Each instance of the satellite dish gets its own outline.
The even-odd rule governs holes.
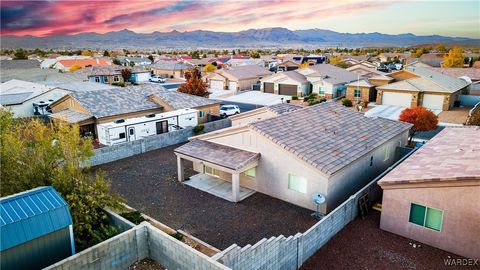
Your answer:
[[[325,203],[326,199],[322,194],[318,193],[313,193],[312,195],[312,199],[314,203],[315,203],[317,207],[316,208],[316,212],[311,214],[313,217],[319,220],[321,220],[323,216],[319,213],[319,206],[324,203]]]
[[[312,196],[312,200],[313,200],[315,204],[319,205],[325,203],[326,199],[325,198],[322,194],[318,193],[313,193]]]

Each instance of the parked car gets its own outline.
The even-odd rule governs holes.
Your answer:
[[[152,75],[149,80],[150,82],[165,83],[166,81],[166,79],[161,77],[158,75]]]
[[[240,110],[238,106],[236,105],[224,105],[220,107],[220,115],[224,117],[233,115],[241,113],[240,112]]]

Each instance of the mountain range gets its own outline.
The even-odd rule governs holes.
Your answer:
[[[1,36],[2,48],[29,48],[80,49],[84,48],[99,49],[139,48],[146,49],[230,48],[274,48],[297,47],[352,47],[375,46],[410,46],[430,43],[458,43],[474,45],[480,45],[480,39],[461,37],[451,37],[436,35],[420,36],[409,33],[396,35],[377,33],[341,33],[329,30],[319,29],[297,30],[290,30],[285,28],[278,27],[274,28],[252,29],[236,32],[219,32],[199,30],[186,32],[173,31],[169,32],[137,33],[126,29],[121,31],[109,32],[103,34],[88,32],[72,35],[65,35],[45,37],[23,36]]]

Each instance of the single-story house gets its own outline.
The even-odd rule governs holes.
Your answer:
[[[304,96],[310,94],[310,83],[305,76],[295,70],[293,71],[289,71],[277,73],[271,75],[261,79],[260,82],[260,91],[267,93],[271,93],[275,94],[293,96]]]
[[[120,84],[125,82],[122,76],[122,69],[129,69],[132,74],[128,81],[134,83],[139,83],[148,81],[150,77],[150,71],[144,69],[140,67],[126,67],[113,65],[111,66],[92,67],[90,72],[87,76],[89,81],[92,82],[108,84]]]
[[[422,54],[418,59],[419,62],[427,65],[431,67],[441,67],[443,63],[444,59],[444,54],[440,53],[428,53],[426,54]]]
[[[37,115],[48,115],[49,113],[48,105],[69,93],[67,90],[52,86],[13,79],[1,84],[0,93],[0,104],[6,109],[12,111],[15,118],[26,117],[31,117]]]
[[[380,227],[384,230],[469,258],[476,259],[480,258],[480,165],[480,129],[476,127],[447,127],[381,179],[378,183],[383,188],[383,197]]]
[[[404,62],[402,61],[411,57],[411,54],[401,53],[382,53],[377,56],[377,57],[382,63],[394,61],[395,60],[399,60],[400,62]]]
[[[163,133],[208,122],[213,114],[219,116],[219,101],[173,91],[168,91],[160,85],[142,85],[96,91],[73,92],[50,105],[53,114],[49,115],[53,122],[66,122],[72,124],[78,124],[82,133],[92,135],[103,144],[110,145],[123,142],[137,140],[147,136]]]
[[[265,67],[265,62],[263,59],[259,58],[250,58],[246,59],[231,59],[226,62],[225,65],[230,67],[247,66],[257,65],[258,66]]]
[[[256,65],[247,65],[243,66],[236,66],[234,67],[221,69],[206,75],[206,79],[208,84],[211,89],[224,89],[236,91],[247,90],[252,89],[252,86],[259,83],[262,78],[272,74],[271,72],[266,69],[262,66]]]
[[[450,110],[458,99],[458,95],[464,93],[469,85],[465,80],[445,75],[441,73],[433,71],[427,68],[419,67],[407,67],[406,69],[388,74],[388,77],[394,78],[395,82],[376,87],[377,91],[377,95],[376,104],[393,105],[395,106],[408,107],[422,106],[434,110]]]
[[[1,60],[0,62],[0,66],[1,70],[24,69],[35,69],[40,68],[40,63],[38,60],[32,59],[25,59],[23,60]]]
[[[277,66],[277,70],[282,71],[290,71],[298,69],[301,64],[302,64],[303,60],[303,56],[299,55],[286,55],[282,57],[281,56],[281,61],[279,62]]]
[[[355,104],[360,103],[366,101],[370,102],[376,100],[377,93],[376,92],[375,85],[374,85],[367,79],[360,79],[362,80],[355,81],[348,84],[346,84],[347,89],[346,90],[346,95],[345,97],[350,100]]]
[[[166,77],[167,78],[184,78],[185,72],[190,68],[187,64],[174,61],[158,61],[151,66],[152,72],[154,74]]]
[[[316,93],[320,96],[322,96],[328,99],[339,97],[345,95],[346,86],[345,85],[351,82],[358,80],[359,74],[354,73],[330,64],[319,64],[297,71],[300,73],[304,74],[309,82],[312,84],[312,93]]]
[[[78,66],[83,69],[83,68],[90,67],[99,66],[112,65],[112,63],[110,59],[106,58],[91,58],[89,59],[73,59],[59,60],[54,64],[53,68],[58,69],[64,71],[69,71],[71,67],[76,66]]]
[[[377,70],[375,66],[371,67],[367,67],[367,66],[360,63],[359,63],[346,68],[347,71],[356,73],[365,78],[369,78],[381,75],[386,75],[388,74]]]
[[[190,142],[176,149],[179,180],[187,184],[191,181],[206,181],[231,183],[232,190],[224,198],[237,203],[253,191],[260,192],[308,209],[316,209],[316,205],[312,202],[312,194],[318,192],[326,196],[326,203],[320,206],[320,213],[330,212],[396,161],[396,146],[404,146],[407,142],[411,124],[380,118],[369,118],[360,113],[347,108],[335,102],[325,102],[317,105],[285,111],[276,116],[212,132],[192,138]],[[193,162],[193,168],[198,174],[185,179],[183,164],[186,160]],[[354,128],[350,123],[358,123]],[[206,192],[215,193],[214,189]]]
[[[194,59],[188,59],[184,60],[184,63],[193,67],[197,67],[198,68],[202,71],[203,71],[203,69],[206,65],[211,63],[210,60],[212,58],[210,58],[206,57],[208,58]]]
[[[116,58],[121,62],[121,64],[124,66],[144,66],[148,66],[152,64],[152,62],[149,58],[145,57],[124,57],[120,56]]]
[[[1,269],[41,269],[64,259],[75,254],[75,248],[72,221],[67,202],[50,186],[46,186],[33,189],[23,192],[0,198],[0,203],[1,209],[0,213],[1,243],[0,247],[1,265]]]
[[[436,72],[438,72],[448,76],[459,78],[464,78],[471,81],[471,82],[475,82],[480,81],[480,68],[429,68],[432,70]]]

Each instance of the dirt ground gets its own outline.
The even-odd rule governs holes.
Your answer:
[[[442,111],[438,116],[438,122],[452,123],[455,124],[463,124],[466,122],[469,112],[472,109],[469,107],[454,107],[447,111]]]
[[[263,238],[282,235],[288,236],[305,231],[316,222],[310,215],[312,211],[288,203],[260,193],[256,193],[239,203],[233,203],[193,188],[182,184],[177,181],[176,157],[172,150],[181,145],[175,145],[95,167],[94,170],[101,169],[107,173],[106,179],[111,182],[113,191],[120,194],[125,200],[127,204],[167,225],[176,230],[180,229],[221,250],[226,248],[235,243],[241,246],[249,244],[254,244]],[[186,176],[193,175],[193,171],[191,163],[185,162]]]
[[[384,231],[379,228],[380,217],[380,213],[376,211],[371,211],[368,217],[364,220],[358,218],[350,223],[336,235],[324,246],[315,254],[307,260],[301,268],[302,270],[333,269],[433,269],[457,269],[453,266],[445,266],[444,259],[461,257],[433,247]],[[479,269],[480,267],[463,267],[462,269]]]
[[[157,262],[149,258],[147,258],[136,262],[127,269],[129,270],[163,270],[167,269],[165,268]]]

